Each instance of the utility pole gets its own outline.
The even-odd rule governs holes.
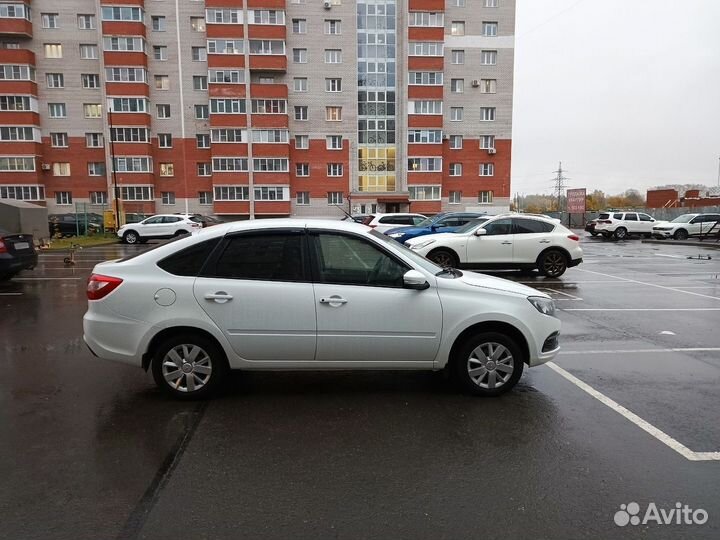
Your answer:
[[[556,177],[552,180],[554,184],[554,188],[553,189],[556,194],[557,200],[557,211],[562,213],[562,198],[565,192],[567,186],[566,181],[570,179],[563,175],[562,162],[559,162],[558,170],[552,172],[556,173]]]

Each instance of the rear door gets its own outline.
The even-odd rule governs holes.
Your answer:
[[[535,263],[541,252],[553,244],[552,232],[555,228],[555,225],[539,220],[527,218],[513,218],[514,229],[513,246],[513,262],[522,264],[529,263]]]
[[[637,233],[641,232],[640,228],[640,224],[637,213],[629,212],[625,214],[624,221],[621,225],[625,227],[629,233]]]
[[[194,293],[198,303],[225,335],[237,355],[248,361],[311,361],[315,358],[316,335],[316,318],[313,286],[309,278],[306,233],[301,229],[257,231],[227,236],[194,284]]]

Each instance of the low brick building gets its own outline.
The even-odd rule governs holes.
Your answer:
[[[656,190],[647,190],[647,208],[676,208],[680,207],[687,208],[697,208],[715,206],[720,205],[720,194],[712,194],[708,192],[701,194],[701,190],[696,189],[692,190],[687,190],[683,196],[681,197],[676,189],[660,189]]]

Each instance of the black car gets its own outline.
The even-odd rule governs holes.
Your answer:
[[[597,236],[599,233],[595,231],[596,219],[587,222],[584,230],[589,233],[593,236]]]
[[[38,257],[34,245],[33,236],[26,234],[14,234],[0,229],[0,281],[7,280],[22,270],[31,269],[37,265]]]
[[[68,214],[54,214],[48,216],[48,228],[51,236],[58,234],[62,236],[70,236],[81,235],[85,235],[89,232],[94,233],[100,232],[102,228],[102,217],[98,214],[76,214],[70,213]],[[86,227],[86,218],[87,220],[87,230]]]

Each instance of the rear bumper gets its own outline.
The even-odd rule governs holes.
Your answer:
[[[138,349],[134,349],[133,346],[138,347],[142,344],[148,332],[149,328],[146,323],[118,317],[106,317],[101,314],[88,311],[83,318],[83,340],[94,356],[100,358],[119,362],[139,367],[142,367],[142,356]]]
[[[11,255],[6,253],[0,255],[0,274],[15,273],[27,269],[33,269],[37,264],[38,260],[38,256],[36,252],[18,255],[16,254]]]
[[[580,258],[572,259],[568,265],[568,267],[573,267],[577,266],[583,262],[583,260],[581,256]]]

